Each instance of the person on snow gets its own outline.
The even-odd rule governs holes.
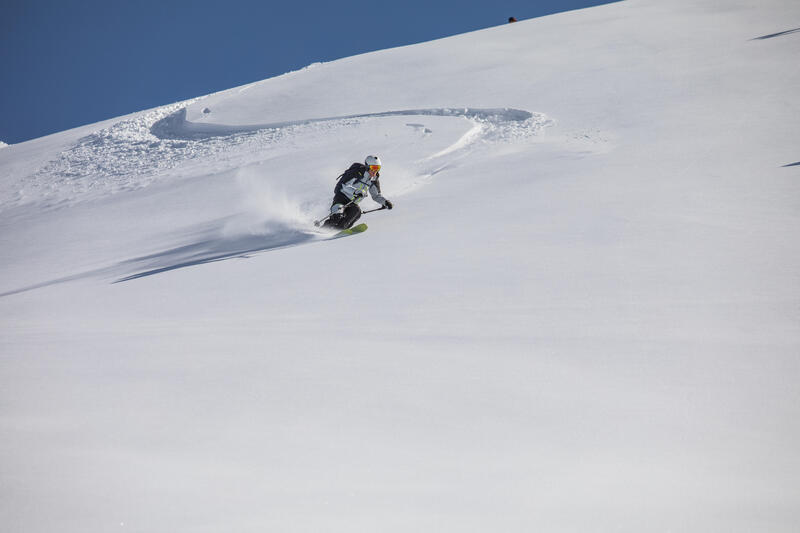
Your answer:
[[[340,176],[334,190],[334,196],[330,210],[331,215],[325,223],[325,227],[344,229],[350,228],[360,217],[362,212],[358,204],[369,193],[375,202],[388,209],[392,209],[393,204],[381,195],[380,182],[379,182],[381,163],[380,158],[374,155],[368,155],[363,164],[355,162]]]

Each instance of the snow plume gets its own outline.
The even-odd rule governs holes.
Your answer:
[[[227,202],[233,202],[230,211],[238,210],[237,214],[209,224],[206,228],[194,233],[176,246],[129,260],[118,266],[125,275],[115,281],[124,282],[170,271],[235,258],[246,258],[252,255],[274,249],[294,246],[315,240],[319,236],[308,230],[313,228],[310,218],[304,211],[299,190],[288,173],[278,173],[277,177],[262,171],[264,164],[241,168],[233,177],[238,192]],[[220,198],[221,204],[227,200]]]
[[[243,235],[270,235],[284,231],[302,229],[310,226],[312,217],[310,202],[312,195],[305,191],[299,178],[288,171],[276,173],[264,171],[262,165],[241,168],[236,175],[236,184],[241,194],[241,214],[229,220],[223,230],[223,236],[228,237]]]

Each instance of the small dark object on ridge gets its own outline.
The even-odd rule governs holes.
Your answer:
[[[514,16],[508,18],[508,22],[511,23],[517,22],[517,20]]]

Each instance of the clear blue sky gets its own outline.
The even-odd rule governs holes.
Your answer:
[[[552,13],[606,3],[610,0],[443,0],[367,1],[359,0],[284,2],[245,0],[140,0],[1,0],[0,5],[0,141],[16,143],[66,129],[264,79],[320,61],[328,61],[369,51],[421,42],[505,23],[510,15],[522,20]]]

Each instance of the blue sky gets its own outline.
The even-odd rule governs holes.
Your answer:
[[[510,15],[520,20],[609,2],[605,0],[552,0],[438,1],[406,0],[402,2],[343,0],[336,2],[281,2],[242,0],[214,1],[159,0],[3,0],[0,6],[0,141],[16,143],[70,128],[272,77],[318,61],[328,61],[369,51],[426,41],[505,23]]]

